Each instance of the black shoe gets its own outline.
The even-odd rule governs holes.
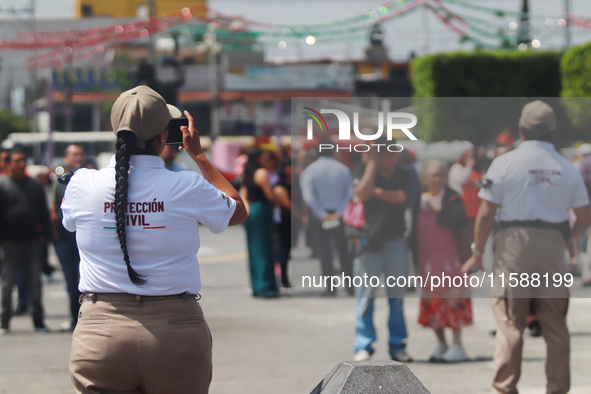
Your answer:
[[[50,277],[53,273],[55,270],[55,268],[48,264],[46,264],[42,269],[42,273],[46,276]]]
[[[540,324],[539,321],[535,321],[531,323],[528,325],[529,331],[531,337],[540,337],[542,334],[542,329]]]
[[[281,283],[282,287],[287,288],[291,288],[292,286],[289,280],[290,279],[282,279]]]
[[[45,326],[44,322],[35,322],[34,324],[34,328],[36,332],[41,333],[45,333],[49,332],[49,329]]]
[[[27,306],[18,305],[16,309],[14,314],[15,316],[19,316],[26,315],[28,310]]]

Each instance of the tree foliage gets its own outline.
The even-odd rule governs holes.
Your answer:
[[[561,92],[564,104],[575,130],[575,137],[584,140],[589,140],[589,132],[591,124],[591,43],[572,47],[563,57],[560,63],[562,83],[563,88]]]
[[[506,128],[510,128],[516,136],[516,123],[522,105],[532,99],[490,100],[444,100],[438,99],[445,97],[482,98],[507,97],[512,98],[559,97],[561,89],[560,66],[561,53],[554,52],[520,51],[477,51],[447,53],[416,57],[411,64],[412,80],[415,93],[413,101],[418,115],[421,139],[432,141],[460,139],[480,143],[493,140],[495,136]],[[424,98],[438,98],[432,100]]]
[[[2,109],[0,112],[0,142],[4,140],[10,133],[17,132],[25,132],[29,130],[29,126],[26,120],[7,109]]]

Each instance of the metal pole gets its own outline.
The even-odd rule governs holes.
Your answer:
[[[149,37],[149,50],[150,62],[151,64],[155,64],[156,60],[155,47],[155,43],[154,34],[150,34]],[[148,7],[149,5],[149,17],[152,21],[155,16],[155,7],[154,0],[149,0]]]
[[[36,105],[39,94],[38,85],[37,52],[35,48],[34,53],[35,60],[34,61],[32,74],[33,90],[33,98],[32,102],[33,118],[31,126],[31,133],[38,133],[38,116],[39,110]],[[36,0],[30,0],[30,12],[32,29],[36,38]],[[36,163],[42,161],[42,151],[41,142],[33,144],[33,156]],[[51,165],[51,163],[46,163],[47,165]]]
[[[213,139],[219,136],[219,122],[218,99],[218,82],[217,71],[216,56],[217,40],[215,32],[213,28],[210,28],[207,34],[208,35],[205,40],[208,47],[209,78],[211,95],[210,106],[210,113],[211,129],[210,134]]]
[[[571,48],[572,42],[571,19],[571,0],[564,0],[564,8],[566,24],[564,32],[565,32],[564,38],[565,44],[565,49]]]
[[[54,89],[53,80],[51,79],[48,85],[47,90],[47,110],[49,114],[50,118],[49,132],[48,139],[46,144],[45,161],[48,166],[52,164],[54,156],[54,151],[53,134],[55,127],[55,116],[54,95],[53,97]],[[54,70],[52,67],[52,76]]]
[[[425,1],[424,0],[421,12],[421,33],[420,37],[421,47],[421,51],[423,55],[427,54],[429,51],[429,36],[428,13],[428,9]]]
[[[518,38],[520,44],[523,43],[527,44],[528,46],[531,44],[530,31],[529,8],[528,4],[528,0],[522,0],[522,7],[521,12],[519,29]]]
[[[13,70],[13,64],[12,60],[11,60],[7,67],[8,79],[6,89],[6,94],[5,103],[3,103],[5,107],[11,109],[11,93],[14,87],[13,83],[14,79]],[[25,97],[26,99],[26,94]]]
[[[73,68],[73,53],[71,52],[65,56],[67,56],[66,61],[67,66],[66,67],[65,78],[66,76],[66,105],[64,109],[65,120],[64,131],[71,132],[72,130],[73,111],[72,102],[73,90],[72,79],[72,75],[75,71]],[[70,43],[66,44],[71,48]]]
[[[297,56],[299,60],[299,63],[304,63],[304,58],[303,43],[299,40],[298,39],[297,46]]]

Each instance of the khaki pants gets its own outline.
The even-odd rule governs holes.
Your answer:
[[[211,336],[200,306],[193,296],[187,295],[174,297],[143,297],[126,294],[98,294],[84,296],[77,325],[73,335],[70,365],[71,377],[76,393],[92,394],[139,393],[160,394],[169,393],[182,394],[187,393],[207,394],[212,376],[212,343]]]
[[[556,288],[551,281],[547,288],[543,282],[537,287],[509,287],[505,281],[505,288],[499,287],[493,289],[493,297],[493,310],[497,323],[496,346],[494,358],[496,369],[493,385],[493,391],[500,394],[516,394],[518,381],[521,373],[522,350],[523,344],[522,334],[527,324],[527,314],[533,304],[542,329],[542,334],[547,346],[546,365],[547,386],[545,391],[549,394],[561,394],[569,392],[570,382],[570,338],[566,322],[566,315],[568,307],[568,289],[564,286]],[[535,273],[542,275],[546,273],[552,278],[554,273],[565,274],[564,254],[565,243],[560,232],[555,230],[523,227],[513,227],[500,230],[495,237],[495,259],[493,263],[493,271],[497,279],[502,272],[507,279],[511,273],[531,275]]]
[[[546,363],[545,367],[547,379],[546,393],[551,394],[563,394],[569,392],[570,382],[570,339],[568,329],[566,325],[566,314],[568,307],[568,299],[535,299],[515,298],[511,299],[495,298],[493,302],[493,311],[497,322],[496,345],[494,359],[496,370],[493,385],[494,392],[501,394],[518,394],[516,386],[521,374],[522,349],[523,345],[522,333],[527,325],[526,321],[531,302],[534,306],[542,329],[543,337],[547,345]]]
[[[566,312],[568,308],[568,299],[560,298],[494,298],[493,303],[493,310],[497,323],[497,330],[494,360],[496,369],[493,387],[495,393],[504,394],[517,394],[517,383],[521,374],[521,353],[523,349],[523,331],[527,325],[527,316],[531,303],[533,304],[542,328],[542,334],[546,343],[546,394],[562,394],[568,392],[570,385],[570,338],[566,324]]]

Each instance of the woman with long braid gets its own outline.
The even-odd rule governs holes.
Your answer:
[[[116,147],[117,151],[115,158],[116,162],[116,184],[114,200],[115,208],[115,217],[118,237],[129,277],[132,283],[138,286],[146,284],[146,279],[138,274],[131,266],[127,248],[126,233],[126,217],[125,213],[127,204],[128,181],[131,151],[135,138],[134,134],[128,131],[123,130],[117,133],[118,138]]]
[[[196,254],[199,248],[198,222],[207,225],[213,233],[219,233],[229,225],[237,225],[246,219],[247,213],[243,202],[238,193],[204,156],[190,113],[184,111],[190,125],[182,128],[184,149],[199,167],[203,175],[192,172],[171,172],[166,170],[159,156],[165,146],[170,118],[179,118],[182,112],[166,103],[160,95],[146,86],[139,86],[121,94],[114,104],[111,113],[111,123],[117,136],[116,153],[108,167],[100,171],[81,169],[70,179],[62,205],[64,228],[75,232],[80,253],[80,290],[82,294],[78,323],[74,331],[70,364],[72,379],[76,393],[207,393],[212,375],[211,335],[198,301],[201,282]]]

